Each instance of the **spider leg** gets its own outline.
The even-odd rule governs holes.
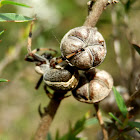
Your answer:
[[[46,59],[34,53],[34,50],[33,52],[31,48],[32,42],[32,30],[34,22],[35,21],[32,21],[30,27],[28,38],[27,49],[28,53],[26,57],[25,56],[25,60],[32,62],[35,62],[33,61],[32,60],[42,61],[40,62],[44,61],[43,62],[45,61],[46,63]],[[33,59],[31,59],[33,60],[29,59],[29,56],[33,57]]]
[[[70,54],[64,57],[67,59],[70,59],[75,55],[80,52],[85,51],[85,50],[86,49],[82,48],[78,50],[74,52],[73,52]]]
[[[87,1],[88,11],[88,16],[92,10],[92,7],[95,2],[95,0],[93,0],[88,2]]]
[[[38,112],[41,118],[45,115],[44,114],[41,110],[41,104],[39,104],[38,108]]]
[[[46,59],[43,57],[39,55],[34,53],[30,53],[29,56],[33,57],[33,59],[43,63],[46,63]]]
[[[38,81],[35,87],[36,90],[39,88],[43,80],[43,74]]]
[[[45,83],[44,88],[44,89],[48,97],[51,99],[53,98],[53,96],[47,89],[47,85]]]
[[[56,65],[59,64],[65,60],[66,60],[64,57],[60,56],[60,57],[55,58],[57,59],[51,59],[50,64],[51,67],[55,68]]]
[[[31,58],[30,57],[26,55],[24,60],[30,62],[35,62],[35,59]]]
[[[29,55],[28,53],[25,57],[25,60],[31,62],[37,62],[46,63],[46,59],[43,57],[37,54],[31,53]]]
[[[53,51],[55,54],[54,55],[58,54],[57,53],[57,51],[53,49],[49,48],[39,48],[35,49],[31,52],[34,53],[41,51]]]
[[[28,53],[32,53],[31,49],[32,41],[32,30],[34,22],[35,21],[32,21],[30,27],[28,38],[28,40],[27,49]]]
[[[48,113],[48,108],[46,107],[42,108],[44,109],[44,113],[42,110],[41,112],[41,104],[39,104],[38,108],[38,112],[41,118],[47,113]]]
[[[56,65],[61,63],[67,59],[71,59],[73,56],[82,51],[84,51],[84,49],[82,48],[78,50],[74,52],[73,52],[65,57],[61,56],[62,57],[57,57],[55,62],[53,59],[50,63],[50,67],[51,65],[54,69]]]
[[[32,51],[31,49],[32,41],[32,30],[34,22],[35,21],[32,21],[30,27],[28,38],[28,42],[27,49],[28,53],[26,57],[25,56],[25,60],[30,62],[39,61],[45,63],[46,61],[47,60],[43,57],[37,54],[36,53],[36,52],[41,51],[47,51],[45,50],[50,51],[56,52],[55,53],[56,55],[57,51],[53,49],[49,48],[51,49],[47,48],[39,48]],[[31,56],[33,59],[28,58]]]
[[[86,50],[83,48],[82,48],[78,50],[74,52],[73,52],[65,57],[66,59],[70,59],[78,53]]]
[[[119,2],[118,0],[108,0],[107,6],[108,5],[112,4],[110,3],[115,4]]]
[[[38,61],[36,62],[41,62],[41,64],[44,63],[46,63],[46,58],[44,58],[44,57],[37,54],[36,53],[36,52],[41,51],[52,51],[56,54],[53,55],[56,55],[57,51],[53,49],[49,48],[42,48],[34,49],[33,52],[31,48],[32,42],[32,30],[34,22],[35,21],[32,21],[30,27],[28,38],[28,42],[27,49],[28,53],[25,58],[26,61],[33,62]]]

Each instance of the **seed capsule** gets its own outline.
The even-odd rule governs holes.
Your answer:
[[[70,30],[63,38],[61,42],[60,46],[62,57],[63,57],[69,61],[69,63],[75,66],[79,69],[88,69],[92,67],[94,67],[102,63],[106,55],[107,49],[106,51],[106,46],[105,41],[103,37],[97,30],[97,28],[88,27],[84,26],[82,26]]]
[[[104,70],[100,70],[90,69],[90,70],[81,74],[80,73],[79,83],[76,89],[72,92],[74,97],[79,101],[87,103],[93,103],[98,102],[102,100],[109,95],[110,92],[112,88],[113,84],[113,80],[111,75],[105,71]]]

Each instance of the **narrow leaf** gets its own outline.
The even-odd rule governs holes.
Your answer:
[[[52,140],[52,137],[50,133],[48,133],[46,139],[47,140]]]
[[[5,30],[2,30],[0,33],[1,36],[3,34]]]
[[[121,125],[123,124],[115,115],[110,112],[109,111],[109,115],[116,121]]]
[[[73,132],[74,137],[75,136],[79,133],[84,129],[86,120],[85,115],[83,118],[77,121],[74,127]]]
[[[24,4],[11,1],[6,1],[4,0],[0,2],[0,7],[7,4],[13,5],[22,6],[27,8],[31,8],[32,7]]]
[[[84,128],[92,125],[98,122],[99,121],[95,118],[86,119],[89,117],[89,112],[85,114],[84,117],[83,117],[79,120],[77,120],[77,121],[73,127],[73,129],[70,124],[69,131],[69,132],[64,135],[60,138],[59,138],[57,133],[56,137],[57,135],[56,139],[57,138],[56,140],[85,140],[88,138],[78,138],[77,136]]]
[[[36,19],[34,18],[32,18],[17,14],[13,13],[0,13],[0,22],[26,22],[31,21]]]
[[[56,131],[55,140],[59,140],[59,131],[58,130]]]
[[[140,129],[138,128],[136,128],[136,130],[140,135]]]
[[[115,87],[113,87],[113,90],[117,104],[119,109],[124,117],[126,117],[128,112],[127,109],[127,108],[122,97],[118,91],[117,91]]]
[[[128,125],[134,128],[135,127],[140,129],[140,122],[136,122],[130,121],[129,120]]]
[[[134,48],[139,54],[140,56],[140,46],[139,46],[136,44],[132,44]]]
[[[99,122],[98,121],[96,118],[89,118],[91,119],[87,119],[85,122],[85,127],[88,127]]]
[[[0,79],[0,82],[8,82],[10,80],[4,79]]]
[[[78,138],[78,140],[88,140],[88,138],[84,137],[80,137],[82,138]]]

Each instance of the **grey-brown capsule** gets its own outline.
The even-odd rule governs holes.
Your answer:
[[[112,88],[113,84],[113,80],[110,74],[103,70],[98,70],[90,69],[90,70],[81,74],[80,73],[79,83],[76,89],[72,91],[74,97],[79,101],[87,103],[93,103],[98,102],[102,100],[109,95],[110,92]]]
[[[92,67],[94,67],[102,63],[106,55],[107,49],[106,51],[106,46],[105,41],[103,37],[97,30],[97,28],[88,27],[84,26],[82,26],[70,30],[63,38],[60,45],[61,52],[62,56],[68,60],[70,64],[74,65],[75,66],[79,69],[88,69]]]

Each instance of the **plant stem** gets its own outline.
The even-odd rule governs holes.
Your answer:
[[[62,99],[63,99],[62,94],[61,95],[61,99],[59,95],[61,94],[60,93],[56,93],[55,91],[54,95],[55,96],[51,99],[49,104],[45,110],[45,114],[44,112],[42,119],[41,117],[41,121],[37,130],[35,134],[35,136],[34,140],[46,140],[46,137],[49,130],[51,124],[53,120],[58,108],[60,104]]]
[[[104,139],[102,140],[108,140],[108,133],[106,129],[105,128],[105,127],[102,117],[99,107],[99,104],[98,103],[94,104],[94,105],[96,112],[97,118],[101,127],[103,134]]]
[[[97,0],[93,6],[92,5],[92,9],[89,14],[89,15],[86,20],[84,24],[84,26],[86,26],[95,27],[95,26],[98,21],[100,17],[108,2],[108,0]]]

